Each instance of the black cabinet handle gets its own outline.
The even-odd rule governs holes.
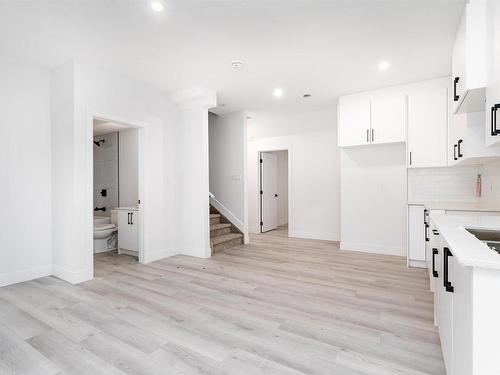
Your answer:
[[[450,256],[454,256],[448,247],[444,247],[443,250],[444,250],[443,261],[443,272],[444,270],[443,285],[447,292],[453,293],[454,292],[454,288],[450,281],[448,280],[449,278],[449,264],[448,260]]]
[[[130,218],[131,216],[130,223],[131,225],[135,224],[133,222],[133,213],[130,213]]]
[[[410,150],[409,155],[409,163],[411,167],[412,164],[412,153]]]
[[[491,134],[492,136],[496,136],[500,134],[500,129],[497,129],[497,116],[496,118],[497,109],[499,109],[500,108],[500,104],[495,104],[491,109]]]
[[[457,155],[456,157],[457,147],[458,147],[456,143],[454,146],[454,150],[453,155],[454,153],[454,159],[455,161],[458,160]]]
[[[130,213],[131,212],[127,213],[127,224],[131,225],[130,224]]]
[[[430,238],[429,240],[428,232],[429,224],[425,223],[425,241],[428,242],[429,242]]]
[[[366,131],[366,140],[368,144],[370,141],[369,130],[368,128]]]
[[[432,271],[433,277],[437,278],[438,277],[438,273],[435,268],[435,256],[439,253],[437,248],[433,248],[432,251]]]
[[[464,141],[461,139],[457,141],[459,142],[457,144],[458,150],[458,158],[464,157],[463,156],[463,154],[461,152],[461,143]]]
[[[374,130],[372,127],[371,132],[371,141],[374,142]]]
[[[458,101],[459,99],[459,95],[457,95],[457,85],[459,81],[459,77],[455,77],[454,80],[454,101]]]
[[[439,236],[439,233],[436,229],[432,229],[433,234],[437,236],[438,234]]]

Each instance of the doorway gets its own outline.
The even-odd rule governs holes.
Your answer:
[[[260,186],[259,190],[260,220],[260,232],[264,233],[276,230],[284,231],[288,232],[289,202],[289,160],[288,150],[270,151],[260,152],[259,163],[259,176]]]
[[[93,248],[94,270],[103,262],[134,263],[142,260],[142,227],[140,198],[141,182],[140,156],[142,127],[132,125],[107,119],[93,117],[92,122],[92,159],[93,177],[92,181],[93,197]]]

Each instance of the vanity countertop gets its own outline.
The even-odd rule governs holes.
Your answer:
[[[139,211],[139,207],[137,206],[126,206],[124,207],[119,207],[115,208],[115,210],[119,210],[134,211]]]
[[[489,212],[500,212],[500,205],[496,205],[488,204],[481,202],[442,202],[434,201],[427,202],[409,202],[408,205],[423,205],[426,209],[431,210],[459,211],[466,211]]]
[[[442,237],[448,244],[453,254],[461,265],[467,266],[491,268],[500,270],[500,255],[467,231],[465,228],[470,228],[500,231],[500,216],[479,214],[475,215],[470,214],[466,215],[455,214],[453,215],[438,215],[433,217],[433,221]]]

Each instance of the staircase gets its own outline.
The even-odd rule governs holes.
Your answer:
[[[210,240],[212,255],[220,251],[239,245],[243,244],[243,236],[235,226],[234,226],[212,206],[210,204]]]

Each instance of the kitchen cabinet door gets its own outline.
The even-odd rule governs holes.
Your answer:
[[[472,312],[472,268],[460,265],[457,261],[455,257],[450,260],[453,264],[453,284],[454,288],[453,297],[453,363],[454,375],[468,375],[473,374],[472,358],[473,350],[472,346],[473,338],[472,331],[473,327]]]
[[[446,370],[448,374],[454,374],[453,361],[454,356],[453,349],[453,330],[454,326],[453,321],[453,296],[454,298],[453,292],[449,291],[445,288],[444,283],[447,274],[449,280],[454,286],[453,267],[453,262],[450,256],[446,256],[447,243],[440,249],[441,265],[443,277],[439,279],[444,282],[439,285],[436,285],[438,296],[438,328]],[[448,258],[448,267],[446,267],[446,258]]]
[[[371,143],[378,144],[400,142],[405,142],[406,138],[406,95],[399,94],[401,95],[381,96],[376,96],[371,99]]]
[[[410,205],[408,208],[408,259],[411,261],[416,261],[425,262],[426,258],[426,250],[425,231],[424,214],[425,210],[423,205]]]
[[[447,155],[448,141],[447,136],[448,108],[447,104],[448,92],[448,88],[434,88],[417,91],[408,95],[408,136],[407,143],[408,153],[407,164],[408,168],[442,167],[447,165]]]
[[[371,135],[370,132],[370,98],[366,95],[352,95],[339,98],[338,119],[338,143],[339,147],[344,147],[364,145],[370,144]]]
[[[500,1],[489,1],[488,4],[488,44],[487,68],[488,74],[486,93],[486,118],[485,124],[486,142],[487,146],[500,145]]]
[[[464,9],[456,36],[452,58],[453,82],[453,113],[466,113],[480,111],[484,106],[486,79],[487,51],[487,41],[486,43],[487,30],[486,23],[487,15],[486,1],[472,1],[465,5]]]

